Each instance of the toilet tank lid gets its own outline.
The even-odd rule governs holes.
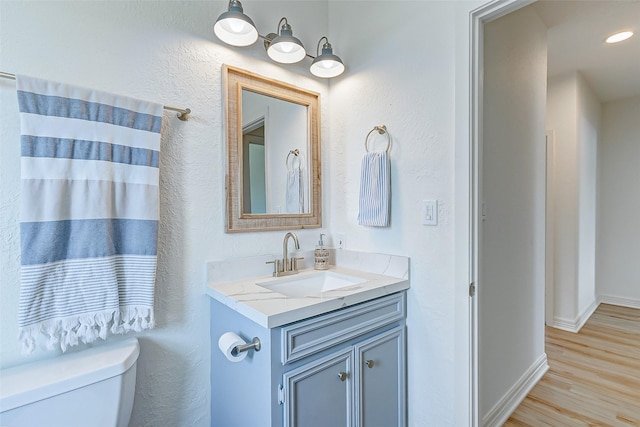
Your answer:
[[[138,341],[135,337],[71,353],[64,354],[55,358],[42,360],[6,369],[0,370],[0,413],[31,403],[83,387],[125,373],[136,361],[140,351]]]

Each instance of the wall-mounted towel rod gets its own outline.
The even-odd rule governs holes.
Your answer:
[[[368,153],[369,151],[368,141],[371,134],[375,131],[376,131],[381,135],[386,134],[387,136],[387,145],[385,151],[387,151],[388,152],[391,146],[391,142],[390,135],[385,125],[382,125],[378,126],[374,126],[372,130],[370,131],[369,132],[365,138],[365,149]]]
[[[183,121],[187,121],[189,117],[188,116],[192,111],[188,108],[180,108],[169,106],[163,106],[163,109],[177,112],[177,117]],[[0,71],[0,77],[8,79],[15,80],[16,78],[15,74]]]
[[[291,155],[295,155],[293,156],[297,157],[301,154],[300,153],[299,149],[293,149],[295,150],[290,150],[286,158],[285,163],[288,167],[289,163],[289,159]]]

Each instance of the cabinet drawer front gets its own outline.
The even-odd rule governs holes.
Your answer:
[[[384,326],[405,318],[405,304],[404,291],[381,298],[294,324],[282,328],[282,365],[287,364],[336,345]]]

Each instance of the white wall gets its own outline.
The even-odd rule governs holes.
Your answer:
[[[600,157],[600,177],[598,222],[597,289],[601,299],[605,301],[640,308],[640,238],[640,222],[637,217],[640,210],[640,170],[638,163],[640,156],[640,96],[603,104],[602,133]]]
[[[578,238],[579,255],[578,253],[577,311],[578,315],[586,313],[595,308],[596,300],[596,287],[595,283],[596,265],[596,238],[598,163],[598,155],[601,124],[601,106],[599,101],[580,73],[577,73],[577,111],[578,157],[578,204],[577,208],[579,213]]]
[[[548,80],[547,112],[547,128],[555,133],[555,150],[554,154],[555,162],[554,172],[555,180],[555,213],[554,252],[555,256],[554,269],[554,318],[572,319],[576,316],[575,307],[576,296],[575,285],[577,281],[577,236],[578,213],[577,206],[578,202],[577,179],[578,162],[576,105],[577,93],[575,72]]]
[[[572,72],[549,79],[547,113],[547,128],[555,133],[554,173],[555,177],[554,289],[554,326],[576,331],[595,308],[596,299],[595,294],[596,237],[598,154],[600,131],[600,103],[579,73]]]
[[[546,63],[547,49],[546,28],[533,8],[524,8],[484,25],[484,86],[481,192],[485,215],[481,225],[479,297],[479,358],[480,416],[486,425],[497,425],[511,412],[503,409],[514,396],[510,396],[511,388],[530,372],[546,368],[544,343],[545,157]]]
[[[280,253],[284,232],[224,234],[224,178],[225,164],[221,94],[221,64],[226,63],[321,93],[324,118],[329,108],[327,81],[311,78],[307,70],[308,63],[291,67],[278,66],[268,61],[261,43],[242,49],[229,48],[217,41],[212,31],[213,22],[227,7],[227,1],[155,1],[133,2],[118,1],[28,2],[3,0],[0,4],[0,70],[66,82],[192,109],[192,117],[187,123],[177,120],[174,113],[166,112],[162,132],[159,251],[155,306],[157,325],[154,330],[138,335],[142,346],[138,367],[138,384],[131,426],[210,426],[209,401],[209,302],[203,291],[205,261],[251,255]],[[14,82],[0,78],[0,267],[0,366],[5,367],[52,355],[40,352],[27,358],[21,357],[17,337],[17,310],[19,275],[19,121]],[[308,46],[314,46],[320,36],[326,33],[327,5],[325,1],[306,1],[293,7],[291,2],[246,2],[245,9],[263,32],[274,30],[280,16],[287,15],[296,35]],[[298,231],[302,247],[312,249],[321,230]],[[322,135],[326,137],[329,120],[325,118]],[[325,225],[331,222],[330,212],[324,212]]]

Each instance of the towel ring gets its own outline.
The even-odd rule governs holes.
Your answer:
[[[390,148],[391,144],[390,136],[385,125],[381,125],[379,126],[374,126],[374,127],[367,135],[365,139],[365,148],[366,152],[369,152],[368,141],[371,134],[375,131],[377,131],[379,135],[386,134],[387,136],[387,146],[385,150],[386,151],[388,152]]]
[[[300,162],[300,158],[299,160],[300,153],[299,149],[293,149],[295,150],[290,150],[286,158],[285,163],[288,171],[289,169],[289,159],[291,155],[294,155]],[[291,166],[293,167],[293,162]]]

